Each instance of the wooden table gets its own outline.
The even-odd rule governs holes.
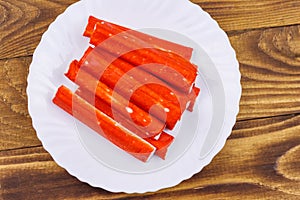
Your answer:
[[[51,157],[43,148],[32,126],[30,117],[27,110],[26,80],[33,53],[48,25],[71,4],[76,0],[65,0],[61,1],[53,0],[12,0],[4,1],[0,0],[0,134],[0,199],[135,199],[143,197],[150,199],[280,199],[300,199],[300,17],[300,0],[251,0],[232,1],[226,0],[192,0],[213,16],[227,33],[239,60],[242,77],[242,86],[243,90],[238,119],[233,131],[224,148],[204,170],[175,187],[164,189],[154,193],[139,194],[111,193],[101,189],[92,187],[77,180],[56,164]]]

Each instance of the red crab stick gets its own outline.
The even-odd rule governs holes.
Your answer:
[[[145,83],[145,84],[152,92],[148,93],[150,94],[155,93],[159,96],[166,102],[174,104],[174,106],[180,107],[182,114],[185,109],[188,101],[191,101],[187,110],[192,111],[194,106],[194,103],[201,89],[194,87],[191,93],[187,95],[179,91],[175,88],[158,78],[144,70],[140,68],[136,68],[131,64],[121,59],[117,58],[111,63],[111,65],[107,67],[105,71],[102,75],[103,81],[108,84],[112,88],[114,88],[120,77],[116,77],[116,72],[120,70],[124,71],[119,75],[123,77],[123,73],[127,73],[129,77],[130,76],[134,77],[135,80],[141,83]],[[98,57],[103,61],[105,61],[109,55],[105,52],[99,49],[93,53]],[[85,53],[83,57],[79,62],[83,65],[85,60],[88,60],[88,55],[94,48],[89,48]],[[97,73],[92,70],[96,68],[91,68],[91,73],[94,74]],[[97,56],[97,51],[99,53]],[[110,71],[114,71],[114,73]],[[111,77],[114,76],[114,78]]]
[[[177,107],[180,107],[181,111],[181,113],[185,110],[186,104],[189,100],[190,100],[189,95],[184,94],[165,82],[155,76],[140,68],[136,68],[131,64],[121,59],[117,58],[110,64],[117,68],[122,69],[123,72],[128,74],[128,76],[130,76],[134,77],[134,79],[140,83],[145,83],[145,87],[146,85],[150,90],[154,92],[159,96],[166,102],[172,104]],[[107,74],[103,73],[103,77]],[[111,73],[107,73],[110,77]],[[110,87],[114,87],[114,85],[110,85]]]
[[[53,100],[54,103],[61,108],[95,131],[99,134],[104,137],[117,146],[138,159],[144,162],[148,161],[155,151],[155,147],[123,127],[115,121],[88,103],[83,99],[77,95],[72,93],[69,89],[62,85],[58,90]]]
[[[190,92],[191,87],[195,80],[197,75],[197,68],[193,64],[186,60],[181,58],[179,59],[173,59],[171,51],[166,54],[166,52],[158,49],[152,48],[151,49],[149,45],[128,33],[129,32],[124,32],[113,37],[110,36],[115,35],[115,33],[100,25],[96,23],[96,29],[93,34],[91,38],[91,43],[97,45],[97,49],[101,48],[117,56],[136,66],[144,65],[149,64],[156,64],[156,67],[149,67],[145,69],[152,74],[169,83],[182,91],[186,93]],[[106,40],[100,44],[97,42],[101,37],[106,38],[112,37],[108,40]]]
[[[93,97],[93,94],[89,92],[86,90],[80,88],[76,90],[76,94],[83,98],[87,101],[92,105],[95,104],[95,107],[113,119],[117,121],[123,126],[132,132],[143,138],[156,148],[155,154],[162,158],[163,159],[165,159],[167,152],[168,147],[170,146],[174,139],[174,137],[173,136],[168,134],[169,133],[162,132],[157,140],[155,136],[149,137],[145,137],[146,134],[142,128],[137,126],[130,120],[125,116],[115,116],[121,114],[117,112],[113,113],[110,106],[108,105],[103,101],[97,97]],[[117,118],[118,120],[115,119]]]
[[[84,88],[91,93],[95,95],[107,104],[111,106],[112,109],[116,110],[121,113],[125,116],[130,116],[131,118],[136,124],[146,128],[145,134],[146,133],[148,137],[156,135],[162,132],[165,127],[164,123],[160,121],[132,103],[128,101],[116,92],[114,91],[105,84],[103,82],[99,81],[89,74],[84,70],[78,71],[78,65],[77,61],[73,61],[70,66],[69,71],[65,75],[72,81],[77,84],[81,87]]]
[[[162,50],[171,51],[182,56],[184,58],[188,60],[191,58],[193,50],[192,48],[181,45],[165,40],[156,37],[137,31],[132,30],[128,28],[99,19],[96,18],[92,16],[90,16],[88,20],[88,24],[83,35],[89,37],[91,37],[95,29],[96,24],[99,23],[104,26],[106,26],[111,29],[115,29],[118,30],[118,33],[125,31],[129,31],[136,37],[150,44],[154,47]]]
[[[187,59],[179,54],[176,53],[170,50],[169,50],[158,48],[150,42],[145,41],[135,36],[135,31],[129,30],[131,31],[124,31],[121,29],[117,27],[113,27],[109,26],[104,23],[96,23],[94,32],[93,33],[90,38],[90,43],[96,46],[99,45],[107,39],[111,37],[119,35],[118,40],[124,41],[127,43],[131,44],[133,46],[127,46],[130,47],[132,51],[133,50],[138,49],[135,47],[142,48],[151,48],[159,50],[159,54],[170,61],[175,61],[181,64],[184,64],[183,68],[187,68],[194,69],[197,67],[188,62],[191,59]]]
[[[194,86],[190,94],[184,94],[165,82],[144,70],[140,68],[136,68],[131,64],[117,57],[112,63],[111,60],[112,55],[110,55],[106,52],[100,49],[95,50],[91,47],[89,47],[84,54],[78,63],[77,69],[72,70],[71,69],[69,73],[73,72],[73,76],[76,76],[76,72],[81,66],[85,66],[83,68],[96,78],[99,78],[97,73],[101,71],[103,72],[100,79],[111,88],[115,88],[115,86],[118,82],[121,77],[124,81],[124,77],[129,77],[134,78],[129,81],[132,82],[136,80],[135,84],[141,83],[148,87],[152,91],[148,91],[152,98],[158,96],[163,99],[163,101],[173,105],[181,108],[181,113],[183,113],[186,107],[187,102],[190,101],[191,102],[187,110],[191,111],[193,110],[194,102],[200,91],[200,89]],[[93,60],[93,62],[89,63],[87,67],[85,61]],[[117,92],[124,93],[129,92],[126,90],[122,90]],[[91,63],[97,63],[97,66],[91,66]],[[168,126],[169,129],[172,129],[172,126]],[[126,81],[122,82],[126,85]],[[129,76],[124,76],[125,73]],[[92,53],[93,57],[89,54]],[[99,70],[100,67],[103,70]]]
[[[196,102],[196,98],[197,98],[200,92],[200,88],[198,88],[194,86],[190,95],[190,103],[187,109],[188,111],[193,112],[194,106]]]
[[[154,104],[158,107],[152,110],[154,116],[162,121],[165,121],[168,129],[172,130],[177,122],[181,116],[181,108],[175,96],[172,99],[172,101],[168,101],[164,96],[158,94],[158,91],[136,80],[136,77],[140,77],[147,78],[147,74],[151,75],[150,74],[141,70],[134,70],[130,73],[126,74],[127,71],[124,71],[122,67],[128,63],[120,59],[117,59],[118,62],[114,62],[110,64],[110,60],[113,60],[113,56],[102,50],[96,51],[89,48],[85,53],[83,57],[79,62],[77,66],[71,65],[69,69],[69,73],[76,77],[79,70],[79,68],[87,71],[96,78],[98,74],[98,71],[103,71],[99,81],[101,81],[120,94],[124,97],[130,97],[130,101],[147,112],[151,109]],[[141,86],[142,87],[134,88],[137,86]],[[119,87],[115,87],[117,83]],[[131,64],[132,70],[134,68]],[[181,105],[184,107],[186,105]],[[162,81],[158,82],[161,83]],[[170,96],[170,90],[169,93]]]
[[[163,159],[165,159],[167,154],[168,149],[172,143],[174,139],[174,137],[164,132],[162,132],[158,140],[157,141],[154,137],[145,139],[147,141],[157,148],[156,152],[154,153],[158,156]]]

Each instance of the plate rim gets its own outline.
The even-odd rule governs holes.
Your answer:
[[[32,119],[32,123],[34,128],[37,132],[38,137],[42,143],[44,148],[49,152],[56,163],[68,171],[72,175],[76,177],[81,181],[89,184],[94,187],[100,187],[109,191],[116,192],[136,193],[153,192],[163,188],[174,186],[178,184],[182,181],[188,179],[196,173],[198,173],[205,166],[210,163],[217,153],[222,149],[226,142],[228,137],[232,133],[228,131],[224,137],[226,138],[218,143],[214,150],[216,152],[213,156],[207,157],[201,161],[205,163],[199,168],[190,174],[190,176],[182,179],[171,184],[164,186],[166,187],[148,188],[143,190],[141,189],[126,189],[122,189],[110,188],[106,186],[100,186],[84,179],[85,178],[79,177],[72,170],[68,170],[63,164],[52,155],[51,151],[38,133],[36,121],[32,118],[32,100],[30,96],[30,78],[32,75],[32,67],[31,67],[34,63],[38,51],[38,47],[40,46],[47,36],[47,32],[51,29],[60,17],[61,17],[73,7],[83,4],[83,3],[87,1],[80,1],[73,4],[67,8],[65,12],[58,16],[54,22],[50,25],[48,29],[43,35],[41,41],[38,46],[34,53],[32,62],[30,66],[29,73],[27,81],[28,85],[26,91],[28,98],[28,110],[30,115]],[[238,61],[236,59],[236,55],[233,48],[231,46],[226,34],[210,16],[210,15],[197,6],[198,12],[203,12],[207,15],[210,20],[216,24],[219,30],[218,31],[222,32],[223,36],[226,36],[227,45],[231,48],[231,56],[234,56],[235,60],[235,66],[236,72],[240,75],[237,77],[240,84],[241,75],[238,69],[239,67]],[[237,115],[239,111],[238,105],[232,112],[231,116],[234,116],[234,119],[231,118],[230,129],[234,126]],[[236,102],[240,102],[241,93],[241,86],[239,83],[239,88],[237,85],[237,95],[235,95],[239,97]],[[182,2],[187,2],[196,6],[196,5],[186,0],[182,0]]]

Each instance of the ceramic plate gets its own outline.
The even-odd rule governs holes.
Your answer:
[[[78,2],[72,5],[51,24],[45,33],[33,56],[33,60],[29,71],[27,92],[29,112],[32,118],[34,128],[45,149],[49,152],[57,163],[78,179],[91,185],[115,192],[139,193],[158,190],[164,188],[174,186],[198,172],[211,161],[224,145],[236,120],[241,92],[239,67],[233,50],[226,35],[212,18],[198,6],[184,0],[173,1],[169,0],[142,0],[138,1],[130,0],[119,1],[115,0],[87,0]],[[117,148],[54,105],[51,101],[58,87],[63,84],[75,91],[76,86],[66,79],[64,75],[71,60],[80,58],[83,52],[88,46],[88,39],[82,36],[87,20],[90,15],[116,23],[195,48],[191,61],[199,66],[199,73],[196,83],[201,89],[201,93],[196,102],[194,112],[185,112],[183,118],[170,133],[176,137],[175,141],[170,148],[166,160],[154,157],[146,163],[140,162]]]

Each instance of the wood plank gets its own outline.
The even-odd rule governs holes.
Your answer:
[[[238,120],[231,135],[222,151],[215,157],[211,164],[206,167],[199,173],[175,187],[162,190],[155,193],[137,194],[111,193],[99,188],[94,188],[77,180],[56,164],[51,157],[42,147],[31,124],[31,120],[27,110],[26,82],[31,56],[43,33],[56,16],[63,12],[67,6],[76,1],[72,0],[61,1],[53,0],[12,0],[6,1],[0,0],[0,143],[0,199],[164,199],[300,199],[300,70],[300,2],[293,0],[267,0],[263,1],[255,0],[251,1],[229,0],[218,1],[212,0],[192,0],[213,16],[230,36],[230,40],[237,53],[240,64],[243,92]]]
[[[265,1],[257,0],[248,1],[234,0],[227,0],[223,1],[211,0],[190,0],[200,6],[214,18],[225,31],[230,32],[253,29],[275,27],[281,26],[294,25],[299,24],[300,14],[300,2],[293,0],[263,0]]]
[[[9,200],[10,199],[58,199],[76,199],[82,197],[86,198],[111,195],[110,193],[101,189],[96,189],[91,187],[87,184],[82,183],[70,175],[63,169],[58,166],[52,159],[50,155],[41,147],[29,148],[24,149],[0,152],[0,180],[3,199]],[[118,196],[117,194],[112,196]]]
[[[52,0],[37,0],[33,2],[29,0],[14,0],[6,1],[0,0],[0,45],[1,43],[0,52],[0,59],[9,58],[32,55],[34,50],[39,42],[43,33],[46,31],[49,25],[58,15],[64,11],[66,7],[77,1],[75,0],[66,0],[62,1]]]
[[[71,4],[77,1],[75,0],[67,0],[63,1],[49,0],[37,0],[33,3],[29,0],[14,0],[6,1],[0,0],[0,41],[1,45],[0,50],[0,59],[9,58],[32,55],[34,50],[39,43],[42,33],[44,33],[51,22]],[[264,28],[288,25],[299,24],[300,12],[300,2],[293,0],[280,1],[276,0],[267,0],[263,1],[257,0],[250,1],[230,0],[222,1],[192,0],[192,2],[199,4],[203,9],[211,14],[220,24],[223,29],[228,32],[233,32],[247,29]]]
[[[28,70],[29,63],[31,62],[31,57],[25,58],[13,59],[5,61],[0,61],[0,105],[0,146],[0,150],[16,148],[19,148],[27,146],[35,146],[40,144],[32,127],[31,123],[31,119],[29,115],[27,110],[26,81]]]
[[[164,193],[158,194],[152,194],[144,196],[127,197],[123,198],[119,198],[117,199],[132,200],[138,200],[143,198],[147,199],[152,200],[158,199],[163,200],[182,199],[187,200],[196,200],[194,199],[204,200],[211,199],[224,200],[228,199],[233,200],[247,199],[251,200],[255,199],[274,200],[280,200],[285,199],[294,200],[298,200],[300,196],[288,194],[278,191],[267,188],[262,187],[258,185],[242,183],[240,184],[236,184],[225,184],[209,186],[180,191],[170,192],[169,191],[168,195]]]
[[[235,35],[230,37],[231,44],[236,51],[237,57],[240,63],[240,69],[242,76],[242,83],[243,91],[240,107],[239,119],[246,119],[279,115],[283,115],[293,113],[300,113],[300,66],[300,25],[281,28],[273,28],[265,30],[260,30],[250,31],[240,34]]]
[[[199,173],[175,187],[162,190],[155,193],[146,193],[144,198],[153,199],[165,199],[176,198],[192,199],[197,197],[197,199],[240,199],[245,198],[250,199],[267,198],[276,199],[296,199],[300,197],[300,173],[299,175],[300,167],[300,115],[290,115],[282,117],[244,121],[237,123],[231,136],[223,149],[214,159],[211,164],[206,167]],[[4,151],[0,152],[0,178],[2,194],[5,199],[83,199],[125,199],[129,198],[136,199],[142,198],[140,194],[127,195],[123,193],[111,193],[101,189],[93,188],[71,176],[64,170],[55,164],[49,154],[44,151],[41,147],[16,150]]]

